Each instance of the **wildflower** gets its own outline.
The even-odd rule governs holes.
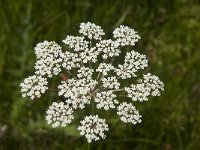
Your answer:
[[[117,41],[122,45],[120,46],[124,46],[129,45],[134,46],[137,41],[138,43],[139,38],[140,40],[141,38],[134,29],[129,28],[131,27],[120,25],[120,27],[116,28],[113,32],[113,37],[117,39]]]
[[[54,128],[57,127],[60,127],[58,126],[65,127],[68,123],[69,125],[74,117],[73,114],[73,109],[68,106],[70,105],[67,105],[62,102],[56,103],[58,102],[52,102],[54,103],[50,106],[46,112],[47,116],[46,114],[46,119],[49,125],[50,123]]]
[[[107,73],[115,69],[115,67],[110,64],[102,63],[101,62],[96,70],[96,72],[99,72],[103,74],[103,76],[105,76],[109,74]]]
[[[112,91],[104,91],[96,93],[96,95],[94,99],[97,104],[97,109],[104,108],[106,110],[110,109],[111,108],[115,108],[115,105],[119,103],[116,99],[117,96],[115,94],[114,95]]]
[[[76,108],[80,108],[81,109],[85,108],[85,104],[90,104],[91,96],[91,89],[95,89],[93,88],[97,85],[97,81],[90,79],[84,79],[86,78],[80,79],[75,79],[71,78],[73,79],[68,79],[67,82],[63,81],[61,81],[61,85],[58,86],[58,94],[59,96],[63,96],[67,99],[66,102],[67,103],[71,105],[72,105],[72,107],[76,109]]]
[[[77,75],[78,78],[83,78],[92,79],[92,77],[94,70],[89,68],[90,67],[82,67],[78,70]]]
[[[126,56],[125,57],[124,64],[120,65],[117,66],[119,67],[115,69],[115,71],[117,75],[118,76],[123,79],[127,79],[132,77],[136,77],[136,74],[135,74],[139,69],[143,69],[148,66],[148,62],[145,55],[139,53],[134,51],[130,51],[132,52],[127,52]]]
[[[27,96],[31,98],[31,99],[40,98],[41,96],[41,94],[46,93],[44,92],[48,89],[47,84],[48,84],[47,79],[40,76],[32,75],[34,76],[31,76],[25,79],[23,83],[20,84],[21,88],[21,92],[23,97],[26,97]]]
[[[158,77],[149,73],[145,75],[143,75],[143,80],[141,79],[140,81],[141,83],[134,85],[132,83],[130,87],[125,87],[125,91],[129,94],[126,96],[132,98],[133,101],[138,101],[142,102],[143,101],[147,101],[149,95],[155,96],[159,96],[160,95],[160,91],[163,91],[164,89],[164,85],[162,81],[160,81]]]
[[[57,43],[53,42],[44,41],[43,43],[38,43],[35,48],[35,52],[37,59],[36,63],[35,64],[35,72],[37,75],[44,76],[52,77],[54,75],[58,75],[61,70],[61,66],[62,58],[61,59],[62,52],[61,48]]]
[[[103,53],[102,55],[103,59],[107,59],[109,57],[119,56],[119,55],[121,52],[119,49],[120,44],[116,41],[112,41],[111,39],[107,40],[102,40],[98,43],[97,44],[97,49],[98,51]]]
[[[64,127],[72,122],[74,118],[74,110],[88,108],[87,105],[89,105],[91,115],[86,116],[80,123],[82,124],[78,127],[80,134],[85,137],[89,143],[95,141],[106,138],[105,131],[109,130],[107,125],[105,119],[99,118],[94,109],[104,110],[108,111],[112,109],[116,110],[116,114],[122,122],[136,124],[142,122],[139,112],[134,105],[135,101],[144,102],[142,101],[147,101],[149,96],[159,96],[164,89],[164,84],[157,76],[150,74],[152,73],[143,74],[143,78],[139,79],[136,84],[130,83],[131,84],[124,86],[123,80],[129,79],[129,81],[137,79],[137,73],[148,66],[148,61],[145,55],[137,52],[133,50],[129,51],[125,54],[125,58],[122,64],[113,64],[115,57],[120,57],[122,47],[128,45],[133,47],[140,38],[137,32],[129,27],[121,25],[113,31],[113,39],[102,39],[102,37],[105,33],[101,27],[89,22],[85,23],[81,23],[79,32],[82,36],[77,36],[67,35],[63,42],[66,46],[68,50],[64,51],[57,43],[45,41],[36,45],[35,50],[36,57],[37,59],[35,65],[35,75],[26,78],[23,83],[20,84],[21,88],[22,97],[28,96],[32,99],[39,98],[48,89],[47,85],[48,83],[47,79],[57,75],[59,75],[61,80],[56,90],[59,97],[62,97],[62,102],[53,102],[46,112],[46,121],[53,127]],[[130,102],[125,102],[121,99],[117,99],[122,96],[127,97]],[[98,60],[103,60],[103,62],[99,62]]]
[[[83,34],[83,35],[88,37],[90,39],[101,40],[101,36],[105,35],[104,31],[102,30],[100,26],[96,25],[93,23],[87,22],[89,23],[82,23],[80,24],[80,28],[79,33]]]
[[[78,55],[77,53],[73,53],[66,51],[66,52],[61,54],[61,57],[63,61],[62,62],[62,67],[66,69],[67,70],[72,70],[73,68],[77,68],[81,66],[80,64],[81,60]]]
[[[115,89],[119,89],[120,84],[115,76],[110,76],[112,77],[102,78],[102,85],[104,88]]]
[[[118,110],[117,114],[119,115],[121,120],[126,123],[129,123],[136,124],[141,122],[141,116],[134,106],[130,103],[129,104],[126,102],[124,102],[120,104],[117,109]]]
[[[89,42],[84,39],[84,37],[80,37],[76,36],[77,37],[73,36],[69,36],[69,34],[64,41],[63,39],[63,43],[67,44],[69,47],[75,51],[84,51],[87,47],[88,49]]]
[[[78,131],[79,130],[81,135],[85,136],[88,142],[90,143],[94,140],[95,141],[100,140],[98,139],[102,138],[104,139],[106,136],[104,132],[104,131],[108,131],[108,126],[105,122],[105,119],[102,119],[100,118],[96,115],[89,115],[91,116],[86,116],[80,123],[82,124],[78,127]]]

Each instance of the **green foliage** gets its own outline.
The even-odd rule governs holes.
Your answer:
[[[142,38],[134,49],[147,55],[149,59],[149,71],[159,76],[161,80],[165,82],[165,90],[160,97],[154,98],[143,104],[137,102],[137,106],[143,117],[143,123],[135,126],[122,124],[116,117],[109,113],[101,113],[107,117],[112,118],[109,123],[110,131],[107,135],[107,139],[91,144],[92,149],[115,149],[154,150],[158,149],[169,150],[193,150],[200,149],[200,103],[199,99],[200,95],[200,28],[200,2],[196,0],[187,1],[185,0],[164,0],[160,1],[150,0],[136,1],[138,0],[83,0],[85,1],[71,0],[33,0],[0,0],[0,149],[13,150],[18,150],[35,149],[39,150],[47,149],[51,150],[60,149],[86,149],[87,145],[86,141],[80,137],[76,129],[80,117],[78,113],[76,119],[72,125],[66,128],[53,129],[44,122],[45,111],[50,103],[56,99],[54,94],[46,93],[40,100],[32,101],[25,98],[21,98],[19,85],[25,77],[33,73],[33,69],[35,58],[33,48],[36,43],[46,40],[54,40],[61,44],[61,40],[68,34],[77,35],[77,30],[80,23],[90,21],[102,26],[108,34],[107,39],[111,34],[112,30],[116,27],[121,24],[127,25],[134,28],[138,31]]]

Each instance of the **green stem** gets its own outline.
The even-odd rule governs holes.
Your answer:
[[[57,91],[59,89],[49,89],[51,88],[47,89],[47,90],[52,91]]]
[[[117,89],[115,90],[110,90],[114,92],[117,91],[123,91],[125,89]]]
[[[91,114],[94,114],[94,98],[92,96],[91,107]]]
[[[92,41],[90,39],[89,44],[89,49],[91,50],[92,45]],[[92,68],[92,63],[93,62],[89,61],[89,68],[93,69]]]
[[[91,143],[88,143],[87,146],[87,150],[90,150]]]
[[[67,72],[67,73],[72,76],[72,77],[76,79],[76,75],[75,77],[68,69]]]

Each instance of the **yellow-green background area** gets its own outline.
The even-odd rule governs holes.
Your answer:
[[[200,1],[196,0],[128,0],[45,0],[0,0],[0,149],[11,150],[68,150],[72,149],[81,150],[87,148],[87,143],[85,139],[81,137],[76,129],[79,122],[87,111],[78,111],[75,119],[69,127],[53,129],[45,122],[45,112],[49,105],[54,101],[59,101],[56,93],[48,92],[43,95],[41,99],[32,101],[28,98],[21,98],[19,85],[25,78],[34,73],[34,64],[36,59],[33,50],[36,43],[46,40],[50,41],[54,40],[63,46],[62,40],[68,35],[78,35],[79,23],[89,21],[102,26],[106,33],[105,38],[110,38],[112,34],[113,29],[121,24],[127,25],[137,30],[142,38],[133,49],[139,52],[147,55],[149,62],[149,68],[145,70],[158,76],[165,84],[165,90],[160,97],[151,97],[148,102],[141,103],[137,102],[135,104],[143,117],[142,123],[137,125],[125,124],[121,122],[117,116],[115,111],[108,112],[101,110],[99,113],[101,118],[105,118],[108,122],[110,130],[106,133],[107,138],[93,143],[90,148],[95,149],[132,150],[200,150]],[[57,78],[50,80],[52,86],[57,82]],[[120,61],[122,62],[124,58],[122,57]],[[127,51],[124,47],[123,51]]]

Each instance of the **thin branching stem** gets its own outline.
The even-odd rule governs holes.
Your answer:
[[[52,89],[50,88],[47,90],[52,91],[57,91],[59,89]]]
[[[117,96],[123,97],[127,97],[127,95],[119,95]]]
[[[89,44],[89,48],[91,51],[92,45],[92,41],[90,39]],[[92,69],[92,64],[90,60],[89,63],[89,68]]]
[[[72,74],[68,69],[67,72],[67,73],[73,77],[73,78],[77,79],[77,77]]]
[[[87,150],[90,150],[91,144],[92,143],[88,143],[87,146]]]
[[[123,91],[125,89],[117,89],[115,90],[110,90],[114,92],[117,91]]]

